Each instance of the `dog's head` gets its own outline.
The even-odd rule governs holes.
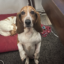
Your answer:
[[[40,16],[38,12],[31,6],[26,6],[22,8],[19,13],[17,13],[16,23],[17,27],[17,33],[22,33],[23,32],[25,28],[32,28],[33,27],[36,31],[41,32],[42,32],[41,23]]]

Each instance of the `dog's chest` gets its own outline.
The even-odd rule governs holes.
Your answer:
[[[19,34],[18,37],[20,43],[27,44],[31,44],[29,45],[33,44],[36,44],[40,42],[41,40],[41,38],[40,33],[27,33],[29,34],[21,33],[23,34]]]
[[[23,33],[18,35],[19,43],[23,44],[23,47],[25,51],[28,56],[33,56],[33,55],[35,51],[35,47],[36,49],[35,45],[39,43],[41,41],[41,37],[40,33],[35,32],[33,33],[29,33],[27,34]]]

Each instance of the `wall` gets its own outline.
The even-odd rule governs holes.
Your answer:
[[[16,13],[24,6],[28,5],[28,0],[0,0],[0,14],[5,14]],[[41,5],[41,0],[35,0],[36,5],[36,9],[40,9],[39,10],[43,9]]]
[[[36,11],[37,10],[41,10],[39,11],[43,10],[44,11],[43,7],[42,6],[42,2],[41,4],[42,0],[35,0]]]
[[[26,0],[0,0],[0,14],[2,14],[13,13],[17,13],[23,6],[26,6],[28,1]]]

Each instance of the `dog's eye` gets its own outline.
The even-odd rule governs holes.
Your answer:
[[[32,14],[34,14],[34,11],[29,12]]]
[[[23,15],[26,13],[23,11],[20,13]]]

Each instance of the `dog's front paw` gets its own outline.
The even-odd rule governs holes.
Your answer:
[[[39,57],[39,53],[35,53],[34,56],[35,59],[38,59]]]
[[[26,55],[22,55],[21,58],[21,59],[23,62],[25,58],[26,60]]]
[[[22,61],[24,61],[25,58],[26,60],[26,55],[24,51],[20,54],[20,56]]]
[[[34,56],[34,58],[35,64],[39,64],[38,57],[39,59],[39,53],[35,53]]]

